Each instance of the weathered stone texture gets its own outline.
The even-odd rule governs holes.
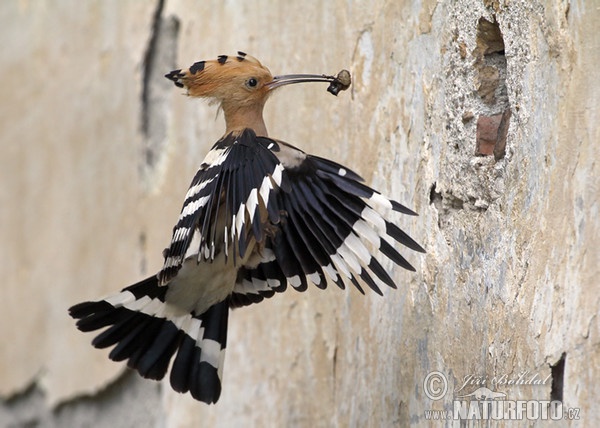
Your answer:
[[[600,139],[600,37],[600,11],[595,1],[430,0],[293,2],[164,0],[153,2],[84,1],[34,2],[14,0],[0,3],[0,181],[0,267],[4,295],[0,326],[0,426],[307,426],[439,426],[426,420],[426,409],[451,410],[454,398],[477,389],[473,383],[458,392],[469,374],[486,380],[488,389],[504,392],[510,401],[561,398],[566,406],[580,409],[580,427],[600,424],[597,398],[600,394],[600,252],[596,241],[600,233],[600,172],[596,146]],[[286,294],[232,313],[223,394],[219,404],[209,407],[173,392],[164,384],[138,379],[89,345],[92,336],[78,332],[66,311],[71,304],[115,291],[158,269],[185,191],[204,155],[223,130],[223,121],[207,103],[187,98],[161,78],[174,67],[240,50],[256,55],[273,73],[353,71],[353,87],[335,98],[318,85],[285,88],[271,99],[265,111],[270,134],[318,155],[336,159],[362,174],[367,182],[419,212],[418,218],[398,217],[398,223],[428,249],[427,255],[408,254],[418,272],[393,271],[400,290],[385,290],[385,297],[334,288]],[[508,128],[496,123],[494,147],[478,151],[478,124],[509,111]],[[447,376],[449,392],[439,401],[428,399],[423,381],[432,370]],[[492,379],[513,378],[526,371],[546,380],[542,386],[493,384]]]

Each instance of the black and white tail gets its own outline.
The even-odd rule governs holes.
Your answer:
[[[166,376],[172,356],[176,355],[170,371],[170,383],[174,390],[184,393],[189,391],[195,399],[208,403],[214,403],[220,398],[222,374],[227,335],[227,327],[229,306],[226,300],[212,306],[202,314],[187,313],[165,302],[168,287],[158,285],[158,278],[153,276],[124,289],[119,293],[104,300],[80,303],[69,309],[70,315],[78,320],[76,325],[83,333],[108,327],[93,340],[92,344],[97,348],[114,347],[108,356],[115,361],[127,360],[128,367],[136,370],[145,378],[159,380]]]

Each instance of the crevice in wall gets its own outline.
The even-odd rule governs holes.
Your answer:
[[[477,92],[483,101],[489,105],[493,105],[500,96],[506,96],[506,88],[505,84],[506,72],[506,68],[505,47],[502,33],[498,24],[495,20],[491,22],[482,17],[478,22],[476,38],[476,47],[473,52],[475,60],[474,65],[478,73],[478,83]]]
[[[172,86],[168,80],[163,77],[165,73],[175,68],[180,22],[175,16],[163,17],[164,0],[159,0],[156,9],[153,20],[151,33],[147,48],[144,56],[141,101],[141,110],[140,125],[143,138],[143,153],[141,169],[144,179],[152,182],[156,171],[163,158],[167,142],[168,99]]]
[[[443,196],[442,198],[441,192],[437,192],[436,189],[437,184],[435,181],[430,188],[429,203],[435,207],[439,212],[442,208]]]
[[[447,224],[449,219],[456,213],[467,208],[473,211],[484,211],[488,207],[482,206],[478,206],[478,201],[474,198],[468,198],[466,201],[460,198],[448,191],[438,190],[437,186],[437,182],[434,182],[430,188],[429,199],[429,203],[435,207],[438,213],[438,225],[442,230]]]
[[[553,365],[551,365],[551,375],[552,379],[551,390],[551,401],[563,401],[564,374],[565,368],[566,357],[566,353],[563,353],[558,361]]]
[[[430,193],[430,204],[433,204],[439,211],[444,209],[449,210],[462,210],[464,207],[464,201],[460,199],[449,193],[442,195],[442,193],[437,191],[437,183],[435,183],[431,186]]]
[[[454,217],[458,214],[465,216],[485,212],[504,192],[503,182],[504,166],[498,162],[505,158],[511,115],[507,84],[508,70],[504,38],[500,25],[493,12],[485,17],[481,14],[468,31],[455,30],[451,39],[451,48],[447,50],[446,83],[447,105],[450,112],[446,132],[447,147],[444,153],[440,174],[430,191],[430,203],[435,206],[438,212],[440,228],[452,227]]]
[[[493,155],[496,161],[502,159],[505,155],[506,141],[511,115],[506,84],[507,68],[504,39],[499,25],[496,21],[494,16],[492,22],[482,17],[478,22],[476,38],[476,47],[472,52],[475,59],[474,65],[476,72],[476,90],[481,106],[482,113],[478,116],[476,126],[476,137],[475,156],[488,156]]]
[[[335,402],[336,397],[337,375],[337,364],[338,348],[337,343],[334,347],[333,355],[332,360],[332,366],[333,388],[333,398]],[[336,339],[337,341],[337,336]]]

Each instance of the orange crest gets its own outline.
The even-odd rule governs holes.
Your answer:
[[[186,88],[189,96],[202,97],[214,98],[220,101],[230,100],[240,103],[256,102],[266,98],[269,91],[268,85],[273,79],[270,71],[255,58],[242,52],[238,52],[236,56],[221,55],[216,60],[198,61],[187,69],[181,69],[172,71],[165,76],[174,82],[176,86]]]

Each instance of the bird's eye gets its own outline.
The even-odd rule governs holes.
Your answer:
[[[256,78],[252,77],[246,81],[246,85],[250,88],[253,88],[257,86],[258,82]]]

